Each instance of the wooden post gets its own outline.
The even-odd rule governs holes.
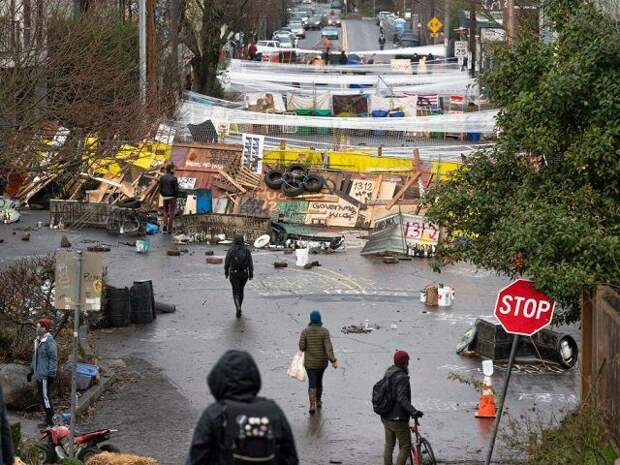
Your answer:
[[[583,402],[588,396],[590,392],[592,379],[592,368],[593,336],[592,332],[593,328],[593,309],[592,300],[586,290],[583,289],[581,299],[581,344],[582,344],[580,365],[581,371],[581,401]]]

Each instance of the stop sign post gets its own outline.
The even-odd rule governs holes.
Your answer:
[[[500,323],[506,332],[514,335],[508,363],[508,368],[503,390],[499,403],[497,415],[493,429],[486,461],[486,465],[490,464],[508,387],[517,347],[520,336],[531,336],[551,323],[555,306],[555,301],[535,288],[532,281],[525,279],[518,279],[499,291],[494,312]]]

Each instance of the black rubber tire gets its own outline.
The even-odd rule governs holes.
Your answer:
[[[306,166],[302,164],[298,163],[293,163],[287,167],[285,174],[287,178],[302,179],[306,178],[308,174],[308,170]]]
[[[436,465],[437,463],[435,456],[429,441],[422,437],[420,445],[420,457],[422,465]]]
[[[578,359],[578,347],[576,342],[572,336],[568,335],[562,335],[558,340],[556,348],[556,353],[557,361],[563,369],[569,369],[573,367],[576,363]],[[572,352],[572,357],[568,360],[563,357],[562,350],[562,341],[566,341],[570,347]]]
[[[128,198],[126,199],[122,199],[117,202],[117,206],[121,208],[126,208],[135,209],[140,208],[141,204],[141,202],[134,198]]]
[[[283,170],[279,169],[271,169],[265,176],[264,180],[266,185],[272,189],[276,190],[280,189],[284,181],[284,174]]]
[[[320,193],[325,183],[325,179],[322,176],[310,174],[304,179],[303,184],[304,188],[307,192],[314,193]]]
[[[117,453],[121,453],[120,449],[117,447],[111,444],[104,444],[99,447],[99,448],[102,452]]]
[[[32,461],[29,461],[29,463],[33,463],[35,465],[42,465],[55,463],[57,459],[55,451],[51,444],[47,443],[42,444],[38,442],[35,446],[36,452],[33,456]]]
[[[93,456],[101,453],[104,452],[104,451],[96,447],[87,447],[78,453],[76,458],[82,462],[85,463],[87,462],[89,458],[93,457]]]
[[[281,188],[281,192],[287,197],[295,197],[304,193],[303,181],[296,179],[286,179],[282,184]]]

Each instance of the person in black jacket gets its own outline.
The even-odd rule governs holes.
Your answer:
[[[257,396],[261,386],[261,377],[257,366],[250,354],[244,351],[228,350],[218,361],[207,377],[208,386],[216,401],[205,409],[195,429],[186,465],[220,465],[265,463],[262,459],[272,456],[272,461],[266,462],[275,465],[295,465],[299,463],[293,435],[285,414],[274,401]]]
[[[13,465],[14,461],[14,456],[12,443],[12,439],[5,406],[1,386],[0,387],[0,465]]]
[[[244,288],[248,280],[252,280],[254,271],[252,258],[250,250],[245,245],[244,236],[241,234],[236,234],[234,240],[233,245],[227,253],[225,261],[225,277],[230,280],[232,286],[233,296],[236,312],[236,317],[240,318],[242,314],[242,305],[244,297]]]
[[[408,370],[409,356],[406,351],[397,351],[394,356],[394,364],[386,371],[385,376],[390,380],[392,391],[393,406],[389,413],[382,417],[385,433],[384,465],[392,465],[393,461],[393,451],[397,439],[399,444],[399,453],[397,458],[396,465],[405,465],[411,451],[411,436],[409,428],[409,418],[421,418],[424,414],[412,406],[411,401],[411,388]]]
[[[164,231],[170,234],[172,232],[173,222],[176,212],[176,203],[179,196],[179,187],[177,178],[174,175],[174,171],[175,167],[173,163],[169,163],[166,167],[166,172],[160,179],[160,194],[163,199],[163,221]]]
[[[339,64],[342,65],[347,65],[348,63],[348,58],[345,51],[343,50],[342,49],[339,59]]]

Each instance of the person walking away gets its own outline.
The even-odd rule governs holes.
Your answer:
[[[58,356],[58,350],[57,345],[50,331],[53,325],[52,321],[46,318],[41,318],[37,323],[36,330],[37,336],[34,342],[34,349],[30,372],[27,377],[28,382],[32,381],[33,376],[36,381],[39,395],[45,414],[45,422],[39,425],[42,428],[53,426],[54,409],[52,400],[54,383],[57,374]]]
[[[322,59],[324,63],[324,65],[329,65],[330,55],[330,51],[328,47],[322,54]]]
[[[384,34],[382,34],[384,33],[380,34],[378,41],[379,42],[380,50],[384,50],[384,48],[386,40]]]
[[[299,350],[304,352],[304,366],[308,375],[309,387],[308,393],[309,397],[309,413],[314,414],[316,410],[322,408],[323,380],[323,375],[330,361],[334,369],[338,367],[338,363],[334,353],[329,331],[322,326],[322,319],[319,310],[315,310],[310,313],[310,324],[301,332],[299,343]]]
[[[2,391],[2,387],[0,385],[0,465],[13,465],[14,461],[14,455],[12,442],[12,438]]]
[[[164,231],[171,235],[172,232],[174,219],[176,212],[176,203],[179,196],[179,188],[178,181],[174,173],[175,167],[173,163],[168,163],[165,168],[166,172],[160,179],[160,194],[163,199],[163,215]]]
[[[340,55],[339,60],[339,64],[342,65],[347,65],[348,63],[348,58],[345,51],[343,50]]]
[[[248,54],[249,60],[254,61],[256,58],[257,52],[258,50],[255,41],[252,41],[250,45],[248,50]]]
[[[375,387],[381,383],[387,390],[386,394],[391,402],[385,412],[381,416],[385,432],[384,465],[393,465],[393,450],[398,439],[399,449],[396,465],[405,465],[411,451],[411,434],[409,428],[409,418],[422,418],[423,413],[411,405],[411,390],[408,366],[409,366],[409,354],[404,351],[397,351],[394,355],[394,365],[387,369],[383,379]],[[373,389],[373,408],[377,411],[375,400],[375,392]]]
[[[285,414],[273,400],[256,396],[261,388],[261,378],[259,370],[253,358],[245,351],[229,350],[220,358],[207,377],[207,383],[215,401],[204,410],[195,429],[186,465],[253,465],[260,463],[267,465],[295,465],[299,463],[293,435]]]
[[[240,318],[242,314],[242,305],[244,297],[244,288],[248,280],[252,280],[254,271],[252,258],[250,250],[245,245],[244,236],[240,234],[236,234],[234,240],[233,245],[227,253],[225,261],[225,277],[230,280],[232,288],[233,296],[236,312],[236,317]]]

